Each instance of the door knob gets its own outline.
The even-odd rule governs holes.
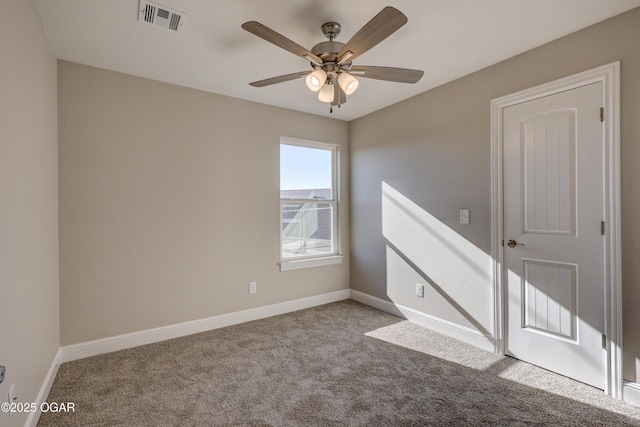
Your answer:
[[[509,248],[514,248],[516,246],[524,246],[524,244],[516,242],[516,241],[512,239],[507,242],[507,246],[511,247]]]

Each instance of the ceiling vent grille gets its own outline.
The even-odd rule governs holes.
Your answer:
[[[149,23],[171,31],[182,32],[184,27],[187,15],[185,14],[146,0],[140,0],[139,14],[138,19],[140,21]]]

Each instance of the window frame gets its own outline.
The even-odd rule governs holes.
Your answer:
[[[332,221],[331,228],[333,249],[330,253],[322,254],[310,254],[293,257],[283,257],[283,232],[282,221],[283,205],[293,203],[308,203],[311,199],[287,198],[282,198],[281,188],[279,191],[279,260],[278,264],[281,271],[285,271],[306,268],[328,265],[338,264],[342,263],[343,259],[340,234],[340,221],[339,208],[340,204],[339,177],[339,145],[333,144],[286,137],[281,137],[279,147],[286,145],[331,151],[331,199],[328,200],[322,199],[320,203],[332,205]],[[278,171],[280,176],[282,166],[281,164]]]

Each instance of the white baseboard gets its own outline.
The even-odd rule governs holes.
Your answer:
[[[35,402],[36,402],[38,410],[34,412],[30,412],[24,426],[36,427],[41,413],[40,408],[41,404],[46,401],[61,363],[61,349],[58,349],[55,355],[48,372],[40,389]]]
[[[623,382],[623,400],[628,403],[638,406],[640,406],[640,383],[628,382]]]
[[[404,317],[401,311],[397,309],[395,304],[391,302],[381,299],[359,291],[351,289],[350,294],[351,299],[361,303],[396,316],[405,318]]]
[[[435,317],[401,305],[396,305],[406,319],[445,335],[447,335],[490,352],[495,352],[493,338],[478,331],[446,320]]]
[[[110,352],[180,337],[206,331],[296,311],[342,300],[351,299],[380,310],[414,322],[433,330],[455,338],[488,351],[494,352],[493,338],[477,331],[373,296],[351,289],[339,291],[295,300],[178,324],[61,347],[54,358],[36,399],[38,406],[47,399],[61,363]],[[623,400],[631,404],[640,406],[640,383],[626,382],[623,385]],[[40,416],[40,411],[29,414],[25,426],[36,426]]]
[[[177,324],[120,335],[61,347],[61,363],[67,362],[106,353],[135,347],[202,332],[300,310],[337,301],[345,300],[350,298],[350,290],[346,289],[329,293],[241,311],[216,316]]]
[[[420,312],[414,309],[400,305],[351,289],[351,298],[364,304],[403,318],[440,333],[447,335],[488,351],[494,352],[494,341],[492,337],[470,328]]]

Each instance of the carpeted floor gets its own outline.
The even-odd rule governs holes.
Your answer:
[[[640,425],[640,409],[608,397],[598,390],[511,358],[495,355],[433,332],[411,323],[352,301],[336,303],[163,342],[71,362],[61,366],[49,397],[48,402],[75,402],[76,413],[42,413],[38,426],[182,426],[243,425],[310,426],[387,426],[546,425],[563,426]]]

